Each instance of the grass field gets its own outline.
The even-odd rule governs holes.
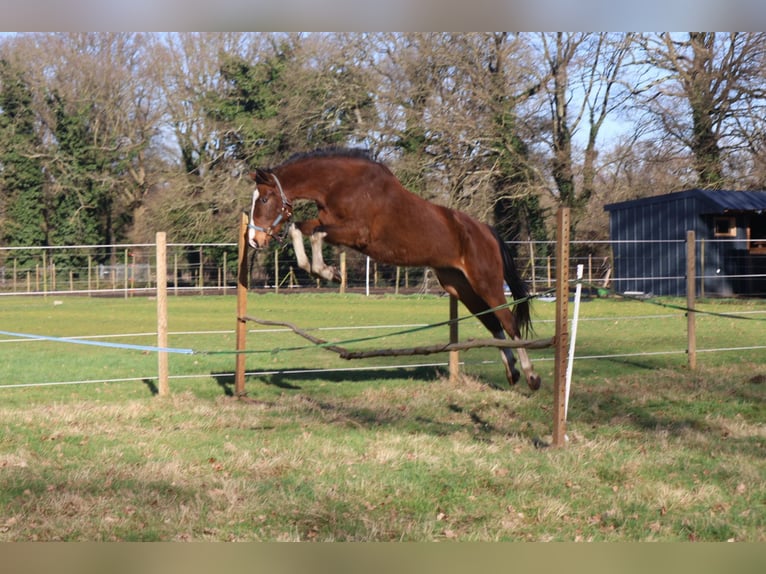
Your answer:
[[[634,301],[594,300],[582,305],[572,392],[569,411],[569,446],[562,449],[546,448],[552,428],[551,350],[530,353],[544,381],[541,391],[532,394],[523,383],[508,391],[496,350],[479,349],[461,354],[464,377],[455,383],[446,378],[445,356],[347,363],[326,351],[308,348],[295,334],[254,326],[248,336],[247,371],[271,373],[248,378],[249,403],[231,398],[234,356],[206,353],[234,350],[235,302],[233,297],[170,297],[170,346],[200,351],[193,355],[170,355],[171,397],[155,397],[157,362],[155,353],[0,337],[0,541],[43,540],[409,540],[557,540],[766,541],[766,349],[700,353],[696,372],[686,369],[684,312]],[[401,326],[445,321],[448,300],[433,296],[366,297],[318,294],[250,295],[249,313],[264,318],[291,321],[328,340],[345,341],[406,330]],[[155,344],[155,301],[148,299],[44,298],[0,299],[0,330],[147,345]],[[764,301],[706,301],[702,309],[751,317],[747,321],[704,315],[697,318],[699,349],[766,346]],[[446,327],[346,344],[355,348],[421,345],[447,340]],[[552,336],[554,304],[537,301],[532,308],[538,338]],[[461,339],[485,337],[477,320],[461,322]],[[319,372],[363,366],[368,370]]]

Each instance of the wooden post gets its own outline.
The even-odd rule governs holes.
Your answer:
[[[537,293],[536,284],[536,265],[534,247],[534,243],[530,237],[529,242],[529,250],[531,273],[531,289],[532,293]]]
[[[227,253],[225,250],[223,253],[223,294],[226,295],[227,293],[227,278],[228,270]]]
[[[156,239],[157,307],[157,325],[158,347],[164,348],[168,347],[167,289],[166,232],[156,232]],[[158,396],[169,396],[169,376],[168,353],[161,350],[158,354]]]
[[[129,250],[125,248],[124,253],[124,280],[123,284],[124,290],[124,299],[128,299],[129,294],[128,287],[128,282],[129,276],[128,278],[129,260]]]
[[[554,400],[553,411],[554,415],[553,428],[553,446],[564,447],[566,440],[566,382],[568,339],[569,255],[570,214],[569,208],[560,207],[557,216],[556,276],[556,283],[555,354],[553,396]]]
[[[204,295],[204,261],[203,248],[200,244],[199,251],[199,283],[200,295]]]
[[[696,276],[695,231],[689,230],[687,234],[687,332],[688,344],[687,348],[688,358],[688,367],[693,370],[696,369],[696,319],[694,310],[696,303]]]
[[[275,294],[279,293],[280,280],[279,273],[279,249],[274,250],[274,290]]]
[[[47,257],[45,249],[43,249],[42,254],[43,261],[42,266],[43,287],[43,291],[44,297],[47,296],[47,287],[48,283],[47,274],[48,270],[47,269]]]
[[[339,291],[340,294],[345,294],[347,287],[347,271],[346,252],[342,251],[340,254],[340,267],[341,281]]]
[[[450,295],[449,312],[450,316],[449,335],[450,343],[457,343],[459,338],[458,327],[458,299],[454,296]],[[459,351],[449,351],[449,377],[451,382],[457,381],[459,374]]]
[[[705,295],[705,238],[703,237],[700,243],[700,298],[704,299]]]
[[[551,259],[550,255],[548,256],[547,257],[547,287],[550,289],[552,285],[551,264]]]
[[[248,214],[242,213],[239,229],[238,244],[237,302],[236,350],[238,351],[236,357],[235,380],[235,396],[240,397],[246,396],[245,385],[245,356],[243,352],[246,348],[247,323],[245,317],[247,313],[248,272],[246,255],[247,247],[246,239],[248,219]]]

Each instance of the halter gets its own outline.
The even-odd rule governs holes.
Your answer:
[[[285,194],[281,185],[277,177],[272,173],[271,175],[275,181],[281,196],[282,206],[280,213],[276,217],[269,227],[263,227],[256,225],[252,222],[252,216],[255,204],[260,194],[256,183],[253,194],[249,216],[249,220],[247,228],[256,231],[261,231],[265,233],[270,237],[274,237],[274,228],[280,224],[283,220],[289,220],[292,215],[292,206]]]

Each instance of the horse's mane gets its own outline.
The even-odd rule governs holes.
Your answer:
[[[341,158],[362,159],[377,163],[372,157],[369,150],[361,148],[328,147],[317,149],[312,151],[295,153],[277,167],[285,166],[291,164],[304,160],[316,158]]]

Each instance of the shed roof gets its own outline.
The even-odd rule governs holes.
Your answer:
[[[700,213],[711,214],[733,212],[749,212],[766,210],[766,191],[705,190],[701,189],[693,189],[684,191],[609,204],[603,207],[607,212],[679,200],[696,199],[700,204]]]

